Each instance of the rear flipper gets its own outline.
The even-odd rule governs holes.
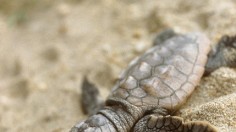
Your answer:
[[[100,109],[104,106],[104,102],[101,97],[99,93],[98,89],[95,85],[88,81],[88,80],[85,76],[82,84],[82,88],[81,103],[83,111],[85,114],[92,115],[94,114]]]
[[[213,47],[211,51],[208,55],[208,61],[205,68],[205,72],[204,75],[207,75],[216,69],[223,66],[232,67],[236,67],[236,36],[230,36],[224,35],[217,44]]]
[[[154,46],[161,44],[165,41],[175,36],[180,35],[178,34],[172,29],[165,29],[165,30],[157,34],[157,35],[154,40],[153,45]]]
[[[175,116],[159,116],[152,114],[153,115],[148,115],[140,119],[136,124],[133,131],[136,132],[176,132],[217,132],[217,130],[212,126],[209,123],[201,121],[193,121],[184,123],[182,118]]]

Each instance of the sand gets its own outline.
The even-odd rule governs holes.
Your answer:
[[[188,32],[197,31],[203,32],[212,40],[212,44],[216,43],[222,35],[227,34],[232,35],[236,34],[236,2],[232,0],[217,1],[213,0],[182,0],[148,1],[142,0],[138,1],[132,0],[97,0],[95,3],[94,0],[67,1],[60,1],[51,3],[49,7],[36,10],[30,13],[26,21],[18,25],[9,23],[9,16],[4,14],[0,14],[0,132],[39,132],[43,131],[50,132],[60,132],[69,131],[72,126],[77,122],[87,118],[82,112],[80,104],[81,82],[84,75],[97,85],[104,99],[105,99],[116,80],[122,69],[124,69],[132,59],[141,54],[151,47],[152,41],[157,33],[167,28],[172,28],[178,32],[184,33]],[[187,121],[196,120],[202,120],[210,122],[214,125],[222,132],[236,132],[236,69],[223,67],[217,70],[209,76],[203,78],[201,82],[185,105],[180,110],[177,114],[182,117]]]

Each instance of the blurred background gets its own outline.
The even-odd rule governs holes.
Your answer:
[[[227,34],[232,35],[236,35],[236,1],[232,0],[217,1],[213,0],[157,0],[153,1],[139,0],[68,0],[0,0],[0,132],[61,132],[68,131],[77,122],[88,117],[82,113],[80,102],[80,87],[82,78],[86,75],[91,81],[97,85],[104,99],[105,99],[122,69],[128,65],[129,61],[146,50],[151,47],[153,39],[157,33],[167,28],[173,28],[175,31],[183,33],[195,31],[203,32],[212,40],[212,44],[216,43],[222,35]],[[199,88],[205,90],[197,90],[196,94],[190,99],[190,103],[186,104],[186,110],[180,113],[187,120],[205,120],[210,122],[223,131],[233,131],[236,127],[236,112],[227,109],[236,109],[236,105],[232,102],[236,100],[236,96],[234,95],[227,99],[231,106],[227,105],[222,111],[218,111],[222,103],[218,103],[217,107],[212,107],[210,112],[204,114],[205,109],[194,111],[192,107],[219,98],[223,98],[236,91],[236,74],[234,69],[227,68],[223,68],[204,80]],[[212,111],[219,112],[218,115],[212,116]],[[222,86],[228,89],[222,90]],[[223,111],[226,111],[225,116]]]

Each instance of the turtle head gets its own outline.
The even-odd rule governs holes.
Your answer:
[[[220,49],[222,52],[222,54],[225,60],[225,64],[230,67],[235,67],[236,65],[236,35],[234,36],[232,36],[224,35],[219,42],[220,48]]]

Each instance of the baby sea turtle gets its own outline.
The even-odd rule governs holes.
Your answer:
[[[142,55],[131,62],[126,70],[121,75],[104,105],[98,100],[97,89],[85,79],[83,86],[84,90],[82,96],[85,103],[84,108],[89,114],[96,113],[89,117],[88,119],[77,124],[71,129],[71,132],[217,132],[216,128],[208,123],[203,121],[193,121],[184,123],[182,118],[171,115],[178,110],[191,94],[203,75],[203,74],[207,75],[219,67],[224,66],[236,67],[236,37],[225,36],[218,42],[220,43],[211,49],[209,40],[204,34],[198,33],[189,33],[185,35],[177,34],[172,30],[167,30],[158,35],[154,42],[154,46]],[[96,112],[98,107],[102,108],[97,112]],[[90,104],[86,104],[90,100]]]

